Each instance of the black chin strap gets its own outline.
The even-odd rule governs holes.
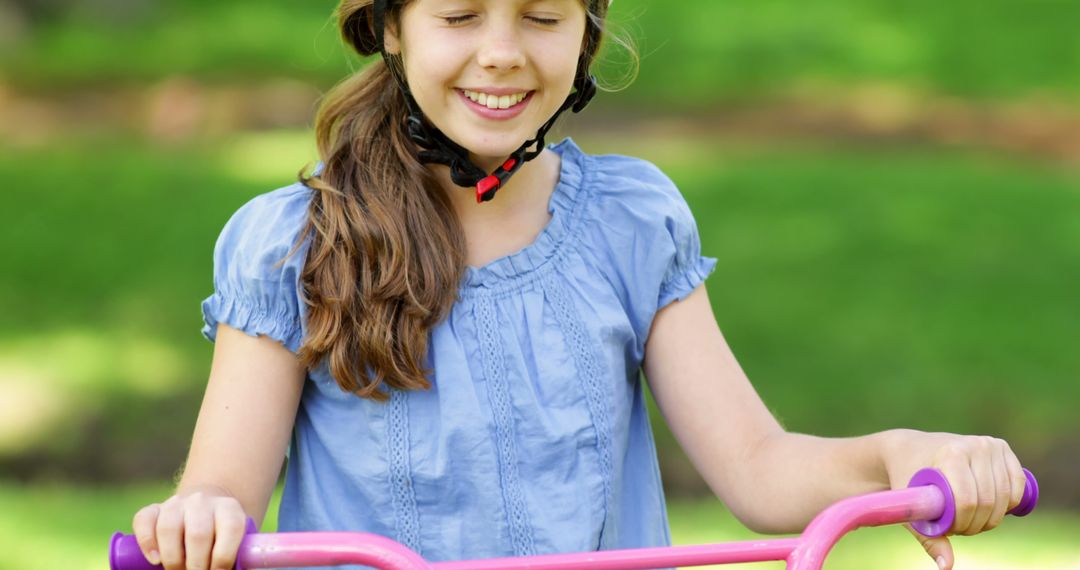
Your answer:
[[[584,109],[597,91],[595,79],[586,69],[580,69],[574,83],[575,91],[571,93],[550,119],[541,126],[534,138],[526,141],[516,150],[492,174],[487,174],[469,159],[469,152],[426,121],[403,76],[391,62],[390,55],[386,52],[383,35],[388,0],[375,0],[373,4],[375,36],[384,61],[389,68],[405,99],[409,112],[406,122],[407,135],[421,149],[417,155],[420,162],[446,165],[450,168],[452,181],[457,185],[468,188],[475,188],[477,203],[485,202],[493,199],[496,193],[522,165],[540,155],[545,145],[545,136],[561,114],[569,108],[575,113]]]

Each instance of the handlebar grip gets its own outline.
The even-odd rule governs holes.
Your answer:
[[[1026,478],[1026,483],[1022,498],[1019,504],[1007,513],[1014,516],[1022,517],[1031,513],[1038,503],[1039,491],[1038,483],[1034,476],[1028,469],[1024,468],[1023,471]]]
[[[151,564],[144,556],[134,536],[118,532],[111,537],[109,551],[110,570],[156,570],[164,566]]]
[[[138,544],[135,536],[117,532],[111,537],[109,551],[110,570],[162,570],[164,566],[151,564],[144,556]],[[253,519],[249,517],[247,521],[245,534],[252,534],[258,531]],[[245,570],[238,560],[233,570]]]
[[[955,520],[955,500],[950,485],[941,471],[931,468],[925,468],[916,473],[909,482],[908,488],[929,485],[937,487],[943,493],[945,504],[941,517],[933,520],[915,521],[911,523],[912,527],[921,534],[928,537],[935,537],[943,535],[951,528]],[[1030,514],[1037,504],[1039,495],[1038,483],[1034,476],[1027,468],[1023,469],[1026,480],[1025,488],[1020,503],[1006,514],[1021,517]]]

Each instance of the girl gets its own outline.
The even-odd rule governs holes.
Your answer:
[[[232,568],[247,515],[261,522],[286,452],[289,460],[279,522],[280,530],[352,530],[391,536],[433,561],[669,544],[662,486],[638,373],[643,369],[665,418],[712,489],[745,525],[760,532],[797,532],[824,506],[850,495],[903,486],[919,467],[942,468],[954,488],[959,509],[953,533],[972,534],[993,528],[1020,499],[1024,481],[1017,459],[1002,440],[897,430],[844,440],[785,433],[763,405],[728,349],[712,314],[703,282],[717,261],[701,256],[696,224],[678,190],[656,167],[631,157],[586,155],[570,139],[546,148],[543,136],[562,111],[583,109],[595,90],[589,67],[600,45],[608,0],[342,0],[337,13],[343,37],[361,54],[383,57],[327,95],[316,122],[322,168],[298,183],[257,197],[234,214],[215,245],[214,294],[203,303],[206,336],[216,344],[211,373],[185,469],[175,496],[137,512],[132,527],[146,556],[170,569]],[[923,542],[942,568],[952,567],[952,551],[946,538]]]

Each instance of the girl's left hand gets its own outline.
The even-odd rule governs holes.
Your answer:
[[[964,436],[946,433],[929,433],[912,430],[894,430],[889,432],[882,449],[884,464],[892,489],[905,489],[910,479],[919,468],[932,467],[943,472],[953,491],[956,510],[955,522],[948,534],[972,535],[993,529],[1001,523],[1007,511],[1018,505],[1022,497],[1026,481],[1020,462],[1004,440],[988,436]],[[942,570],[952,570],[954,559],[951,545],[947,537],[926,538],[907,526]]]

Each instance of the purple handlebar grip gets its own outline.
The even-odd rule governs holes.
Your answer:
[[[118,531],[112,537],[110,544],[110,552],[109,561],[111,570],[160,570],[163,566],[151,564],[143,555],[134,535],[126,535]]]
[[[931,468],[921,470],[914,475],[910,481],[908,487],[931,485],[936,486],[942,493],[945,499],[945,505],[941,516],[933,520],[915,521],[911,523],[912,527],[921,534],[928,537],[942,536],[951,529],[955,519],[955,500],[950,485],[941,471]],[[1023,469],[1026,479],[1026,483],[1023,495],[1019,504],[1006,514],[1017,516],[1026,516],[1034,509],[1038,501],[1039,492],[1037,480],[1027,468]]]
[[[151,564],[143,555],[134,535],[126,535],[118,531],[112,537],[110,543],[110,553],[109,558],[111,570],[161,570],[164,566]],[[254,520],[248,517],[246,527],[246,534],[251,534],[257,532]],[[235,570],[245,570],[238,561],[234,567]]]
[[[1037,505],[1039,496],[1039,488],[1038,483],[1034,476],[1028,469],[1024,468],[1023,471],[1026,478],[1026,483],[1022,498],[1019,504],[1007,513],[1014,516],[1022,517],[1031,513]]]

